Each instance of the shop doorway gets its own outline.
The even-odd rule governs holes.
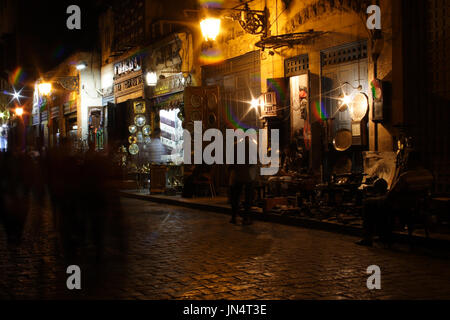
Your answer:
[[[88,133],[89,145],[96,151],[100,151],[104,149],[105,145],[104,122],[104,114],[103,107],[90,107],[89,110],[89,119],[88,123],[89,127],[89,135]]]
[[[75,116],[71,116],[73,117],[66,118],[66,136],[73,146],[74,150],[78,150],[79,147],[78,142],[78,136],[77,134],[78,130],[77,121],[77,117]]]
[[[166,163],[173,163],[176,165],[183,164],[183,131],[182,122],[179,117],[180,109],[178,108],[174,108],[176,109],[166,110],[162,109],[159,113],[160,117],[161,142],[164,148],[163,154],[161,154],[161,162]]]
[[[230,59],[218,64],[203,66],[202,71],[203,86],[217,86],[219,89],[219,103],[221,112],[217,115],[218,119],[219,129],[224,132],[225,129],[238,129],[261,128],[260,114],[255,108],[251,108],[251,101],[260,97],[261,93],[260,58],[260,51],[253,51],[235,58]],[[224,166],[219,165],[215,174],[215,185],[217,190],[224,192],[228,183],[228,177]]]
[[[362,173],[364,169],[363,164],[362,152],[367,150],[368,144],[368,110],[363,118],[356,122],[352,115],[352,100],[358,95],[362,94],[368,97],[369,93],[367,47],[367,40],[328,49],[321,52],[322,73],[321,84],[321,94],[322,100],[320,111],[324,118],[330,121],[324,121],[326,127],[323,139],[328,151],[324,157],[324,179],[329,179],[331,174],[336,170],[341,171],[340,161],[344,156],[352,160],[351,168],[349,173]],[[349,102],[344,103],[347,98]]]

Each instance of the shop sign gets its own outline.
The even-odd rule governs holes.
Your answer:
[[[64,103],[63,108],[63,113],[65,114],[74,113],[72,112],[77,112],[77,103],[75,99],[74,101],[70,101],[66,103]]]
[[[142,70],[135,72],[126,76],[115,82],[114,87],[114,91],[117,101],[122,100],[120,101],[125,101],[125,100],[117,98],[121,97],[131,95],[135,98],[143,95],[144,83],[143,79]]]
[[[114,67],[114,77],[117,78],[129,73],[138,71],[142,69],[142,59],[140,56],[136,56],[127,59],[115,64]]]
[[[59,111],[60,107],[59,106],[51,108],[51,117],[52,119],[55,118],[59,117]]]
[[[184,90],[185,79],[184,78],[182,74],[183,73],[181,73],[159,80],[157,85],[155,88],[155,96],[157,96],[170,93],[174,93],[179,92]]]

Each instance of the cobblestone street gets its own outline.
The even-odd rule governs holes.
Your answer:
[[[450,299],[450,272],[448,259],[410,253],[406,250],[389,250],[377,247],[373,248],[360,247],[354,244],[356,237],[256,221],[252,226],[231,225],[227,215],[161,205],[138,200],[122,199],[126,222],[124,226],[129,231],[126,255],[120,254],[112,240],[105,243],[104,258],[98,265],[89,260],[69,262],[80,265],[82,272],[82,290],[77,292],[66,289],[66,263],[56,255],[56,238],[52,222],[51,211],[47,208],[41,216],[35,206],[29,216],[24,243],[18,248],[7,249],[4,231],[0,228],[0,299],[29,298],[47,299],[51,298],[128,299]],[[369,265],[378,265],[381,269],[381,290],[368,290],[366,286],[367,275],[366,270]]]

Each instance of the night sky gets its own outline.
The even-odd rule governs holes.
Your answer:
[[[80,1],[74,0],[51,1],[47,0],[39,1],[20,0],[18,14],[18,35],[21,42],[22,59],[21,63],[28,73],[40,72],[44,72],[55,66],[67,57],[73,51],[81,49],[91,49],[98,48],[98,14],[101,3],[106,1],[91,0],[89,1],[84,0]],[[73,4],[78,5],[81,9],[81,30],[69,30],[66,26],[66,21],[70,15],[66,13],[67,7]]]

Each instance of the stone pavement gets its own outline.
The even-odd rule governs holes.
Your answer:
[[[448,258],[409,252],[400,247],[393,250],[359,247],[354,244],[355,237],[327,232],[264,222],[256,222],[250,226],[230,225],[226,215],[130,199],[122,199],[125,216],[123,228],[128,231],[126,252],[122,254],[112,233],[104,247],[105,257],[97,264],[93,258],[86,258],[81,261],[65,261],[56,254],[56,239],[50,210],[33,207],[28,223],[25,241],[20,248],[7,249],[3,230],[0,226],[0,299],[36,299],[76,299],[80,298],[97,299],[337,299],[450,299],[450,271]],[[66,269],[68,264],[80,264],[82,271],[82,290],[75,292],[66,289]],[[366,286],[367,275],[366,270],[369,265],[378,265],[381,269],[381,290],[368,290]]]

